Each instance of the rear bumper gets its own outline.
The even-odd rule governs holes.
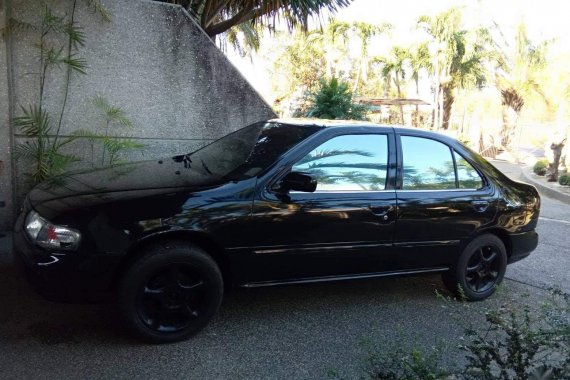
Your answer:
[[[511,253],[508,260],[508,264],[516,262],[530,255],[531,252],[537,248],[538,242],[538,233],[534,230],[531,231],[517,234],[513,234],[509,235],[511,242]]]

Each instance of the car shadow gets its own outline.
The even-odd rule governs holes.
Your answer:
[[[435,298],[435,291],[444,292],[439,276],[422,277],[386,278],[286,286],[251,289],[234,289],[226,294],[220,311],[203,333],[197,335],[203,339],[216,334],[230,334],[235,327],[247,325],[253,327],[257,324],[276,324],[285,319],[298,318],[306,320],[316,313],[354,313],[373,304],[383,307],[402,302],[419,305],[425,302],[431,303]],[[118,319],[116,310],[112,304],[67,304],[47,301],[36,293],[6,255],[0,255],[0,340],[11,343],[32,341],[47,346],[67,344],[72,345],[99,343],[126,346],[143,344],[127,335]]]

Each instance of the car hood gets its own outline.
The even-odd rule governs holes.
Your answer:
[[[213,174],[199,168],[191,167],[189,160],[185,160],[183,156],[176,156],[171,158],[131,163],[111,167],[71,173],[49,180],[38,185],[29,193],[29,200],[32,206],[36,206],[57,201],[68,203],[73,199],[80,199],[83,206],[115,200],[165,193],[183,189],[196,190],[215,187],[223,184],[227,181]]]

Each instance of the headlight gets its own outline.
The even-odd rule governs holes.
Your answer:
[[[26,217],[25,228],[28,235],[34,242],[41,246],[46,248],[68,250],[76,250],[80,241],[81,235],[78,231],[65,227],[52,224],[42,217],[35,211],[31,211]]]

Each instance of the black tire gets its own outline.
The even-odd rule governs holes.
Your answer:
[[[205,327],[218,310],[223,296],[223,281],[221,273],[215,261],[201,248],[184,241],[164,241],[148,247],[126,272],[120,282],[118,290],[118,306],[123,320],[130,331],[137,337],[148,342],[157,343],[168,343],[187,339]]]
[[[449,290],[459,296],[464,298],[469,301],[477,301],[485,299],[492,295],[503,279],[506,271],[507,259],[507,253],[503,242],[497,236],[489,234],[485,234],[477,237],[470,242],[465,248],[459,258],[455,266],[451,268],[449,272],[444,273],[442,277],[444,284]]]

